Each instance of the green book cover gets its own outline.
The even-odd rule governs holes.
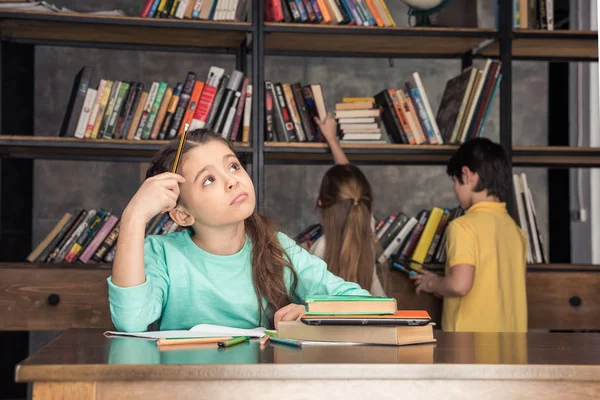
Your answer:
[[[142,139],[149,139],[159,109],[167,88],[167,83],[164,82],[160,82],[157,92],[156,96],[152,105],[150,113],[142,134]]]
[[[104,135],[108,126],[109,120],[112,114],[114,107],[115,101],[119,91],[120,86],[123,83],[119,81],[115,81],[112,87],[109,99],[104,112],[102,120],[97,137],[98,138],[103,138]]]
[[[317,295],[305,299],[305,303],[318,302],[342,302],[340,301],[348,302],[365,301],[378,302],[382,302],[393,301],[396,299],[380,296],[364,296],[342,295]]]
[[[126,82],[121,82],[118,91],[110,119],[109,120],[105,132],[104,130],[103,139],[111,139],[114,135],[119,115],[120,115],[123,105],[126,96],[129,91],[130,84]]]

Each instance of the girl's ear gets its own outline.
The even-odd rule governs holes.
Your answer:
[[[318,207],[321,208],[322,206],[322,201],[319,199],[317,202]]]
[[[191,226],[195,222],[195,218],[185,210],[185,208],[179,205],[169,212],[170,217],[180,226],[185,227]]]

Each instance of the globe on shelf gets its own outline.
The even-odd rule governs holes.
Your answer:
[[[400,0],[409,7],[409,25],[420,27],[432,26],[429,16],[439,11],[451,2],[451,0]],[[413,25],[413,16],[415,22]]]

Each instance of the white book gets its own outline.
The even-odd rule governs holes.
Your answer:
[[[378,260],[379,263],[383,263],[391,256],[400,248],[404,241],[412,231],[415,226],[416,226],[418,221],[412,216],[404,225],[392,241],[380,256]]]
[[[519,222],[521,229],[525,232],[527,239],[527,263],[532,263],[533,262],[531,245],[530,247],[529,243],[530,243],[529,239],[530,235],[527,223],[525,211],[525,207],[523,203],[522,192],[522,183],[519,175],[513,173],[513,181],[514,189],[518,212],[519,218]]]
[[[189,338],[241,336],[248,336],[252,338],[261,338],[266,335],[264,327],[258,327],[251,329],[243,329],[224,326],[205,324],[200,324],[193,327],[189,330],[171,330],[144,332],[128,332],[108,331],[104,332],[104,336],[110,337],[115,336],[131,337],[154,340],[164,338]]]
[[[91,111],[95,104],[98,93],[96,89],[88,88],[80,116],[79,118],[74,136],[83,140],[87,125],[91,115]]]
[[[547,10],[546,8],[547,29],[550,30],[554,30],[554,6],[553,1],[555,0],[546,0],[546,4]]]
[[[488,74],[492,63],[492,59],[487,59],[485,66],[482,72],[481,78],[479,81],[475,92],[470,106],[466,115],[464,116],[467,118],[463,130],[460,135],[460,141],[462,144],[466,140],[466,136],[468,133],[470,125],[475,113],[476,108],[479,102],[483,88],[487,79]]]
[[[175,17],[181,19],[183,19],[185,15],[185,13],[191,0],[181,0],[179,4],[175,13]]]
[[[533,207],[532,205],[533,203],[531,192],[527,182],[526,174],[521,172],[521,176],[523,187],[523,192],[525,196],[525,199],[527,211],[527,216],[529,220],[529,224],[531,237],[533,244],[534,244],[533,255],[534,262],[538,263],[542,263],[543,261],[539,239],[534,218]]]
[[[427,116],[432,126],[435,135],[439,144],[443,144],[443,139],[436,121],[435,116],[434,116],[424,87],[421,80],[418,72],[413,72],[413,78],[418,90],[425,108]]]
[[[251,118],[252,102],[252,84],[247,85],[243,117],[242,140],[249,135]]]

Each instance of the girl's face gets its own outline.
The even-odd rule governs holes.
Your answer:
[[[212,141],[205,144],[195,146],[185,154],[179,171],[186,181],[180,186],[180,200],[186,210],[200,225],[214,227],[239,223],[247,218],[253,213],[255,206],[255,193],[252,181],[233,152],[224,144],[218,141]]]

